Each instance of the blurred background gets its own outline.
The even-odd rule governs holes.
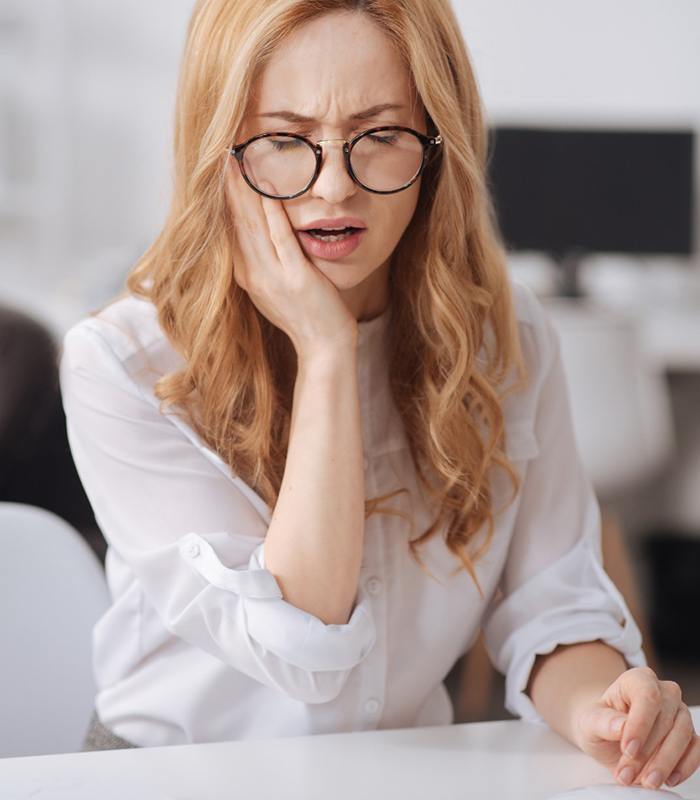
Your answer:
[[[453,0],[476,71],[491,131],[490,182],[513,276],[537,291],[560,334],[580,449],[602,505],[604,563],[643,629],[651,666],[682,684],[687,704],[700,704],[700,284],[697,133],[700,126],[700,4],[695,0],[592,0],[562,3],[555,0]],[[26,503],[53,511],[77,529],[101,562],[106,549],[70,459],[55,372],[62,334],[75,322],[120,292],[127,272],[157,234],[168,206],[173,105],[179,60],[192,0],[0,0],[0,501]],[[501,677],[492,671],[480,641],[447,677],[460,720],[505,718]]]

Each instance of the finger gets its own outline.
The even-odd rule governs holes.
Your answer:
[[[627,716],[614,708],[603,706],[594,706],[581,721],[581,727],[587,740],[593,743],[598,743],[602,741],[618,741],[623,737],[624,726]]]
[[[639,775],[639,782],[647,788],[655,789],[660,787],[670,775],[694,738],[694,729],[691,716],[686,706],[682,704],[678,711],[672,728],[645,765]]]
[[[270,233],[270,237],[282,266],[292,267],[306,261],[304,254],[288,216],[281,201],[261,196],[262,206]],[[266,181],[261,187],[266,191],[274,192],[274,187]]]
[[[244,189],[250,189],[243,179],[238,163],[234,157],[230,156],[227,162],[225,176],[225,191],[232,218],[236,219],[241,216],[245,208],[248,197]]]
[[[630,759],[635,757],[643,748],[662,708],[663,697],[657,676],[650,668],[644,667],[630,669],[620,677],[619,686],[623,698],[629,706],[628,717],[621,743],[621,752]]]
[[[235,282],[247,292],[249,289],[247,277],[247,264],[246,251],[250,257],[249,245],[244,240],[246,232],[242,219],[244,214],[243,209],[245,204],[244,183],[240,174],[240,170],[234,158],[230,157],[227,163],[225,181],[225,191],[228,205],[231,213],[232,231],[231,239],[232,247],[232,263]]]
[[[623,753],[619,760],[615,772],[615,777],[624,783],[628,784],[641,781],[639,777],[646,764],[655,756],[657,748],[673,728],[673,717],[669,718],[667,713],[661,712],[657,718],[647,741],[634,758]],[[658,743],[656,749],[650,746],[652,740]]]
[[[235,283],[248,293],[249,290],[247,275],[247,270],[246,261],[236,236],[232,236],[232,256],[233,274]]]
[[[673,681],[659,681],[662,698],[659,714],[644,744],[636,756],[636,760],[644,764],[649,760],[664,740],[675,724],[679,711],[683,705],[681,687]]]
[[[245,182],[239,166],[235,159],[231,156],[227,165],[225,187],[234,222],[237,227],[241,226],[254,234],[264,218],[259,205],[259,195]]]
[[[235,197],[236,209],[234,215],[234,239],[244,260],[240,272],[244,277],[245,287],[247,291],[252,281],[262,279],[268,270],[273,269],[279,261],[277,254],[270,238],[266,219],[260,205],[260,195],[247,185],[234,165],[229,165],[231,169],[231,181],[226,190]],[[238,280],[239,271],[234,263],[234,276]]]
[[[674,768],[666,782],[670,786],[674,786],[684,781],[692,775],[700,766],[700,736],[695,734],[684,754]]]
[[[623,752],[617,767],[616,774],[624,783],[630,783],[635,780],[673,728],[680,705],[680,688],[677,684],[670,686],[671,682],[659,682],[661,699],[657,715],[646,739],[642,743],[635,756],[631,757],[628,751]]]
[[[660,681],[660,685],[662,698],[660,711],[645,742],[636,756],[636,760],[644,764],[656,750],[674,726],[679,710],[683,704],[681,688],[677,683],[670,681]]]

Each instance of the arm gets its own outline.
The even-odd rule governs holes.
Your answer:
[[[72,328],[64,338],[60,374],[69,441],[75,464],[103,535],[115,554],[128,566],[166,630],[256,680],[306,703],[328,702],[339,694],[352,668],[365,658],[376,640],[370,603],[359,601],[346,625],[329,624],[285,599],[273,574],[264,565],[263,550],[272,510],[185,426],[172,410],[162,414],[150,387],[148,357],[125,343],[107,341],[91,320]],[[122,348],[128,355],[117,356],[115,351]]]
[[[675,681],[661,680],[649,667],[628,669],[620,655],[599,641],[558,648],[546,656],[539,656],[530,678],[528,691],[539,711],[552,728],[609,769],[621,784],[640,784],[649,789],[658,789],[665,781],[670,787],[682,782],[695,772],[700,764],[700,737],[696,734],[691,714],[683,700],[681,687]]]
[[[557,647],[554,651],[546,655],[538,655],[531,673],[526,691],[538,712],[552,729],[580,748],[581,744],[575,724],[581,710],[595,702],[616,679],[628,669],[628,665],[618,651],[600,641],[595,641]]]
[[[362,436],[356,365],[356,348],[350,350],[300,360],[294,395],[289,446],[281,489],[266,537],[264,555],[266,567],[276,576],[286,600],[329,623],[347,623],[356,593],[363,548],[364,516],[364,481],[362,461]]]
[[[578,453],[558,335],[530,290],[522,296],[530,322],[524,328],[523,344],[533,378],[532,393],[520,399],[519,409],[530,407],[538,453],[525,464],[519,505],[515,513],[512,537],[500,583],[502,595],[493,599],[484,613],[484,634],[487,650],[495,667],[506,675],[506,708],[519,717],[546,725],[547,721],[526,691],[529,684],[541,706],[562,730],[567,727],[550,705],[566,696],[565,689],[579,679],[591,684],[606,677],[625,661],[628,666],[645,666],[639,629],[622,597],[602,566],[600,507]],[[561,664],[571,665],[574,656],[583,652],[605,653],[593,662],[589,659],[585,673],[580,665],[568,676]],[[543,692],[530,683],[535,662],[539,657],[544,685],[556,687]],[[555,686],[558,675],[564,684]],[[571,717],[571,709],[560,712]],[[606,646],[620,655],[609,654]]]

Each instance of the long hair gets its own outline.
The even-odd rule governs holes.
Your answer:
[[[186,362],[182,369],[160,377],[154,388],[162,408],[175,406],[202,438],[273,508],[284,476],[297,357],[287,336],[262,315],[233,277],[233,223],[225,198],[226,160],[249,106],[254,82],[278,44],[293,30],[324,13],[342,10],[366,14],[385,31],[403,59],[426,112],[430,133],[444,136],[441,152],[424,169],[417,208],[392,257],[401,266],[400,279],[389,273],[393,315],[389,339],[391,391],[404,426],[418,478],[435,504],[436,520],[418,537],[408,541],[412,553],[423,569],[416,547],[442,530],[446,544],[483,594],[473,565],[490,544],[494,529],[490,468],[497,464],[509,474],[515,499],[521,479],[506,457],[501,384],[513,366],[522,383],[526,378],[506,264],[486,179],[488,137],[475,78],[459,26],[447,0],[198,0],[190,19],[179,80],[175,111],[173,192],[170,209],[159,235],[129,273],[125,291],[153,302],[161,328]],[[365,500],[365,513],[404,513],[378,506],[395,492]],[[488,530],[480,548],[474,552],[475,538],[486,523]]]

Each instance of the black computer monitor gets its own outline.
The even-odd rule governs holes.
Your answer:
[[[694,252],[693,230],[694,134],[692,130],[580,129],[495,126],[490,132],[488,178],[502,235],[509,251],[538,250],[548,253],[562,268],[561,294],[572,296],[580,294],[577,279],[578,264],[586,254],[598,252],[641,254],[690,254]]]

